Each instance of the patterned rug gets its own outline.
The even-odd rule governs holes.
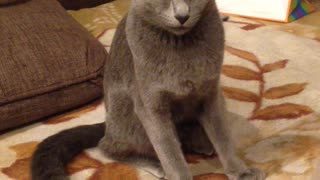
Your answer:
[[[229,22],[225,23],[226,35],[226,49],[222,80],[223,88],[227,101],[229,124],[234,130],[234,135],[239,153],[248,165],[263,169],[268,175],[268,180],[320,180],[320,53],[320,12],[318,11],[302,19],[289,24],[282,24],[236,17],[232,17]],[[0,136],[0,180],[9,179],[30,180],[29,168],[31,155],[40,141],[49,136],[62,130],[84,124],[92,124],[103,121],[105,113],[101,99],[87,106],[5,134]],[[156,178],[144,171],[104,158],[98,149],[94,148],[85,151],[67,166],[67,171],[73,180],[156,180]],[[117,24],[127,10],[129,4],[129,0],[120,0],[95,8],[69,12],[70,14],[99,39],[108,51]],[[187,155],[186,158],[194,175],[196,180],[213,180],[228,179],[223,174],[223,170],[217,156],[207,157],[195,155]]]

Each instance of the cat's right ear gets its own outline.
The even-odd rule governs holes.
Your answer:
[[[222,21],[228,21],[229,20],[229,16],[226,16],[222,15],[220,16]]]

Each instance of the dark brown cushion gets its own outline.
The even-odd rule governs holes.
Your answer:
[[[0,0],[0,7],[4,5],[7,5],[16,4],[28,1],[29,0]]]
[[[62,6],[66,9],[71,10],[77,10],[83,8],[89,8],[97,6],[106,3],[114,1],[112,0],[58,0]]]
[[[0,106],[0,130],[13,127],[19,125],[57,113],[83,104],[102,95],[100,84],[101,79],[100,77],[107,54],[102,45],[71,17],[66,12],[56,0],[33,0],[25,3],[12,6],[6,6],[0,8]],[[99,83],[91,83],[96,80]]]

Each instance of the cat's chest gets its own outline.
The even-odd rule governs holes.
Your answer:
[[[201,94],[206,94],[209,85],[218,78],[221,64],[221,60],[219,56],[215,56],[202,51],[193,51],[178,53],[174,50],[170,50],[164,51],[160,53],[156,53],[152,56],[150,55],[146,62],[144,58],[144,61],[140,64],[139,64],[136,70],[138,78],[143,80],[146,84],[146,86],[151,85],[155,85],[166,91],[168,91],[179,96],[187,96],[192,93]]]
[[[206,76],[211,76],[219,70],[222,60],[218,53],[215,53],[207,49],[198,47],[188,48],[183,50],[166,48],[160,51],[148,54],[148,60],[145,66],[150,66],[153,72],[158,72],[153,70],[157,69],[159,72],[163,72],[162,76],[171,76],[171,78],[177,77],[186,78],[191,80],[191,78],[206,78]]]
[[[201,86],[203,82],[212,79],[217,76],[220,70],[221,63],[219,58],[211,54],[207,54],[201,50],[195,51],[190,50],[190,52],[178,53],[173,52],[162,57],[163,62],[162,66],[157,65],[154,68],[160,71],[159,77],[162,76],[164,80],[170,81],[174,80],[180,84],[194,84],[194,86]],[[161,57],[161,55],[158,56]]]

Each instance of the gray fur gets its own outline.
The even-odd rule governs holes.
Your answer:
[[[155,169],[158,176],[172,180],[191,180],[192,176],[182,152],[190,151],[207,154],[211,154],[216,151],[229,178],[233,180],[263,180],[265,175],[262,171],[248,168],[236,155],[225,118],[225,111],[224,100],[220,89],[219,82],[224,50],[224,32],[221,19],[219,15],[214,1],[210,0],[133,0],[128,15],[119,23],[111,48],[110,57],[105,66],[104,82],[105,102],[107,111],[105,126],[105,133],[98,146],[111,158],[136,165],[148,169]],[[33,169],[37,169],[37,163],[33,163]],[[187,18],[181,23],[181,17]]]

